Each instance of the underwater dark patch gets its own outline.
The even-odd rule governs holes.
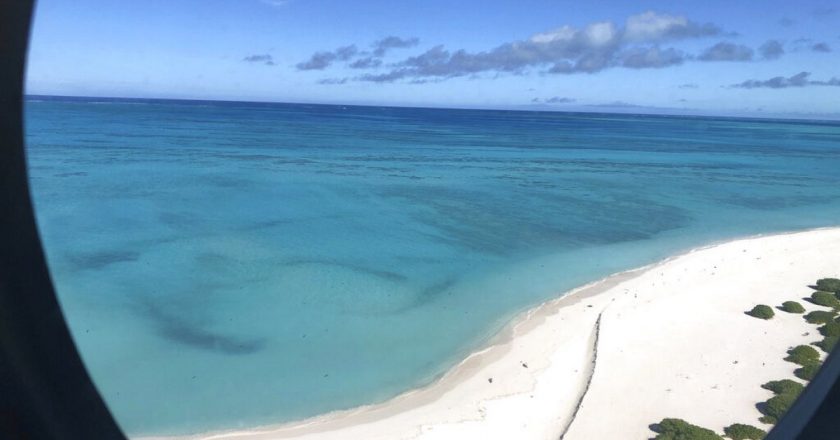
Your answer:
[[[319,265],[325,265],[341,267],[352,271],[375,276],[389,281],[400,282],[406,281],[407,277],[402,274],[390,271],[377,269],[340,261],[339,260],[303,259],[285,260],[281,265],[286,266]]]
[[[129,251],[105,251],[101,252],[71,255],[66,258],[77,270],[95,270],[103,268],[113,264],[119,263],[136,261],[139,257],[141,253]]]
[[[455,276],[449,276],[449,277],[428,286],[420,290],[409,304],[394,311],[394,313],[402,313],[432,303],[436,301],[445,295],[451,295],[452,290],[451,289],[457,282],[459,277]]]
[[[233,355],[243,355],[256,353],[264,349],[267,341],[263,338],[245,338],[225,335],[208,330],[185,319],[181,319],[174,313],[164,311],[161,306],[147,300],[140,302],[137,310],[145,316],[155,327],[156,332],[161,336],[170,341],[200,349]]]

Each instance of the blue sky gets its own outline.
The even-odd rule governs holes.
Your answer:
[[[578,111],[589,109],[683,113],[840,115],[840,1],[603,1],[592,2],[547,0],[474,1],[408,0],[38,0],[28,65],[27,92],[31,94],[209,99],[495,108],[534,108]]]

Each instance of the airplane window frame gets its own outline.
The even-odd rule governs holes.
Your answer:
[[[73,342],[55,294],[38,233],[29,191],[24,145],[23,108],[23,88],[26,57],[34,0],[3,0],[0,4],[0,143],[0,176],[2,180],[0,206],[0,438],[67,439],[126,439],[91,380]],[[840,422],[835,416],[840,413],[840,356],[835,350],[790,410],[768,434],[767,439],[816,438],[840,438]]]

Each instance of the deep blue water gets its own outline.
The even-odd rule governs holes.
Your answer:
[[[682,117],[306,105],[32,97],[26,102],[28,154],[37,216],[61,303],[87,366],[122,426],[131,434],[182,433],[286,421],[381,400],[430,381],[482,343],[516,313],[575,286],[700,245],[735,236],[840,224],[840,127],[839,123]]]

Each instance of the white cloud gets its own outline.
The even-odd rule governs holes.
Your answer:
[[[688,27],[689,23],[687,18],[658,13],[651,11],[629,17],[626,22],[625,31],[625,38],[630,41],[643,41],[658,40],[675,29]]]
[[[389,72],[371,73],[353,78],[357,80],[377,82],[390,82],[402,80],[435,79],[443,80],[449,78],[496,72],[523,73],[532,68],[537,68],[549,73],[593,73],[609,68],[621,66],[638,69],[647,68],[658,68],[680,64],[691,57],[676,48],[660,46],[663,42],[704,37],[724,34],[720,27],[711,23],[699,24],[682,17],[652,12],[645,12],[628,18],[623,27],[610,21],[594,22],[582,27],[561,26],[549,31],[534,34],[528,39],[503,43],[485,51],[449,50],[442,45],[435,46],[423,53],[410,57],[392,65]],[[328,60],[329,52],[316,53],[308,62],[298,64],[299,68],[326,68],[332,60]]]
[[[608,45],[615,42],[617,38],[618,32],[614,24],[610,22],[601,22],[588,25],[585,29],[584,34],[589,45],[596,47],[600,47]]]
[[[260,0],[261,3],[274,7],[283,7],[287,5],[292,1],[290,0]]]
[[[828,80],[810,80],[810,72],[804,71],[789,77],[779,76],[764,80],[747,80],[741,83],[730,86],[736,88],[744,88],[748,89],[761,88],[779,89],[795,87],[822,86],[840,87],[840,78],[832,78]]]
[[[566,25],[551,31],[536,34],[530,38],[530,41],[534,43],[548,43],[558,41],[568,41],[574,38],[577,32],[573,27]]]

